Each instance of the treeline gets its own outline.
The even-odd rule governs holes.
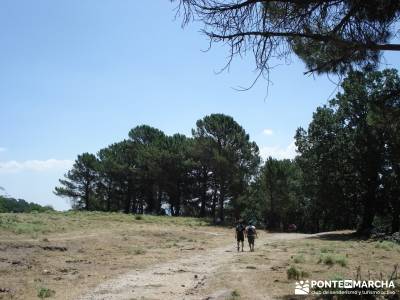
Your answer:
[[[41,212],[54,211],[54,209],[50,206],[42,206],[38,204],[34,203],[30,203],[22,199],[15,199],[10,197],[2,196],[0,194],[0,213],[28,213],[36,211],[37,212]]]
[[[370,232],[376,220],[388,218],[391,222],[388,229],[394,232],[399,231],[400,203],[400,79],[396,70],[386,70],[382,72],[351,72],[341,85],[342,91],[325,106],[318,108],[307,131],[299,128],[296,133],[296,143],[300,154],[297,161],[302,171],[304,202],[310,216],[309,221],[313,223],[308,225],[315,231],[330,229],[332,224],[339,224],[343,227],[351,227],[357,225],[362,232]]]
[[[381,72],[351,72],[341,85],[341,92],[325,106],[318,107],[307,130],[299,127],[295,136],[298,155],[294,160],[280,160],[269,158],[261,164],[257,145],[251,141],[244,129],[229,116],[214,114],[198,120],[190,138],[179,134],[168,136],[159,130],[145,125],[131,129],[128,139],[101,150],[95,155],[87,153],[79,155],[73,167],[60,182],[61,186],[55,189],[57,195],[71,197],[74,209],[117,211],[122,210],[127,213],[144,213],[210,217],[216,222],[230,221],[240,217],[257,222],[271,229],[284,230],[291,224],[296,224],[300,231],[313,232],[357,227],[361,232],[368,232],[380,222],[391,231],[399,231],[400,198],[400,79],[396,70],[386,70]]]
[[[268,159],[248,191],[248,195],[243,197],[243,210],[248,215],[257,215],[258,219],[263,221],[271,228],[285,229],[292,222],[302,231],[315,232],[349,228],[358,228],[359,232],[370,233],[375,226],[382,230],[395,232],[399,231],[400,215],[400,79],[396,70],[386,70],[381,72],[351,72],[341,85],[342,91],[325,106],[318,107],[307,130],[299,127],[295,136],[298,155],[294,161]]]
[[[145,125],[133,128],[129,133],[129,139],[113,144],[94,155],[87,153],[79,155],[73,167],[60,182],[62,186],[55,189],[57,195],[71,197],[73,208],[90,210],[121,211],[132,213],[164,214],[207,217],[212,216],[214,222],[224,222],[227,210],[230,216],[239,217],[240,211],[237,205],[237,200],[246,190],[260,163],[257,145],[249,140],[249,136],[241,126],[230,117],[222,114],[214,114],[197,121],[196,128],[192,130],[192,137],[176,134],[168,136],[158,129]]]

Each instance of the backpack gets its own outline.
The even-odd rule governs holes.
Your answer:
[[[236,231],[240,233],[242,233],[245,229],[246,228],[242,225],[244,224],[238,224],[236,227]]]
[[[251,225],[252,226],[248,226],[247,231],[247,235],[251,235],[249,236],[255,235],[255,227]]]

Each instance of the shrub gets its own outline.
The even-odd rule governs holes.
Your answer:
[[[296,255],[293,259],[294,263],[303,263],[305,262],[305,258],[304,255]]]
[[[341,255],[321,255],[319,259],[318,263],[323,263],[327,265],[331,266],[335,264],[338,264],[343,267],[346,267],[348,263],[347,260],[347,258]]]
[[[392,250],[395,246],[396,244],[394,242],[388,241],[380,241],[382,242],[378,242],[375,246],[375,248],[383,249],[384,250],[388,251]]]
[[[290,281],[290,279],[294,279],[298,280],[300,278],[301,274],[301,273],[295,266],[291,266],[287,271],[287,277]]]
[[[42,287],[38,289],[38,293],[37,296],[42,299],[51,297],[52,296],[55,294],[55,291],[48,288]]]
[[[241,298],[240,294],[237,290],[233,290],[231,293],[230,297],[227,299],[232,300],[239,300]]]
[[[302,270],[300,276],[302,278],[304,278],[309,277],[309,273],[305,271]]]
[[[332,253],[335,251],[333,249],[326,247],[324,247],[320,249],[320,252],[323,253]]]
[[[348,263],[346,257],[342,256],[338,255],[340,256],[336,256],[335,259],[335,263],[336,263],[343,267],[346,267]]]

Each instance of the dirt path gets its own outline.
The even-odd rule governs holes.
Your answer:
[[[202,294],[201,289],[213,276],[216,270],[230,266],[238,255],[243,255],[237,253],[234,244],[227,239],[227,244],[221,247],[205,251],[200,254],[187,257],[161,264],[154,265],[147,269],[131,271],[115,279],[107,281],[98,286],[92,291],[81,298],[81,300],[119,299],[160,299],[167,300],[184,299],[188,300],[209,299],[215,299],[224,298],[224,295],[206,295]],[[259,245],[273,241],[280,240],[302,239],[311,236],[309,235],[292,233],[276,233],[272,234],[266,233],[261,233],[257,243]]]

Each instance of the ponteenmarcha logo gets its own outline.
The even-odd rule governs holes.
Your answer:
[[[364,281],[358,280],[308,280],[304,281],[302,280],[300,281],[296,281],[295,286],[295,295],[322,294],[332,294],[339,293],[337,289],[340,289],[344,291],[349,291],[345,293],[351,294],[351,290],[357,291],[359,294],[363,293],[367,293],[368,290],[372,290],[375,291],[375,295],[385,291],[394,292],[395,285],[394,281],[390,280],[368,280]]]
[[[295,295],[308,295],[310,290],[310,285],[308,280],[304,281],[302,281],[296,282],[295,291]]]

